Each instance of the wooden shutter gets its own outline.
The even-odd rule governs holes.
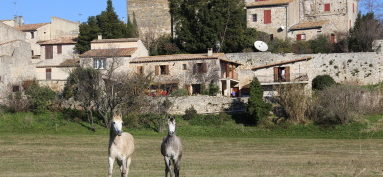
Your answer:
[[[160,66],[156,65],[155,68],[155,75],[160,75]]]
[[[324,3],[324,11],[330,11],[331,10],[330,3],[326,3],[325,5]]]
[[[169,65],[166,65],[165,67],[165,71],[166,75],[169,75],[170,74]]]
[[[330,39],[331,43],[335,43],[336,42],[336,38],[335,34],[331,34]]]
[[[62,54],[62,45],[57,45],[57,54]]]
[[[45,59],[53,59],[53,46],[51,45],[46,45],[45,48]]]
[[[278,67],[274,67],[274,82],[278,82],[279,81],[278,77],[279,79],[279,71]]]
[[[270,24],[271,22],[271,10],[264,10],[264,24]]]
[[[286,71],[285,74],[286,82],[290,82],[290,67],[286,67],[285,70]]]
[[[202,63],[202,73],[207,73],[208,69],[207,63]]]
[[[302,35],[301,34],[297,34],[296,37],[297,42],[298,41],[302,40]]]
[[[51,80],[52,79],[51,75],[52,71],[50,68],[47,68],[46,71],[46,80]]]

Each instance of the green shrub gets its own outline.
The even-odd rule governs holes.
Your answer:
[[[178,89],[172,92],[171,95],[172,96],[178,97],[183,96],[188,96],[188,91],[186,89],[182,88],[180,89]]]
[[[216,84],[212,83],[210,83],[206,89],[206,86],[204,85],[203,84],[201,89],[202,91],[202,95],[216,96],[219,92],[219,88]]]
[[[267,117],[272,108],[271,104],[267,103],[263,100],[263,90],[260,83],[257,78],[258,77],[254,77],[254,78],[250,85],[250,97],[248,103],[248,109],[247,111],[251,120],[252,123],[256,123],[261,120]]]
[[[5,104],[5,109],[8,111],[13,113],[18,112],[24,112],[29,110],[29,102],[23,94],[22,92],[16,92],[14,93],[10,93],[7,98]]]
[[[56,96],[56,93],[48,87],[44,86],[38,86],[40,85],[36,82],[35,82],[29,86],[25,92],[26,95],[30,104],[30,107],[31,111],[36,113],[45,112],[49,109],[49,107],[53,102]]]
[[[313,90],[322,90],[335,84],[336,84],[336,83],[332,77],[328,75],[319,75],[314,78],[312,82],[312,86]]]
[[[329,53],[333,51],[333,45],[329,42],[328,37],[324,35],[321,35],[316,38],[316,39],[308,41],[310,42],[310,46],[313,53]]]
[[[295,42],[292,46],[293,52],[299,54],[305,54],[312,53],[312,51],[310,47],[310,43],[306,41],[299,41]]]
[[[197,112],[194,107],[195,106],[191,106],[191,107],[186,110],[185,109],[185,114],[183,115],[183,119],[186,120],[190,120],[196,118],[198,116]]]

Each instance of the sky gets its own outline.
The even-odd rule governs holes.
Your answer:
[[[0,0],[0,20],[11,19],[16,15],[23,16],[25,24],[39,23],[43,23],[50,22],[50,18],[54,16],[77,22],[85,22],[89,16],[94,16],[99,14],[106,9],[106,0]],[[127,12],[126,11],[126,0],[112,0],[115,10],[119,16],[120,19],[126,21]]]
[[[0,0],[0,20],[8,19],[12,19],[16,15],[23,16],[25,24],[38,23],[43,23],[50,22],[50,17],[54,16],[77,22],[85,22],[89,16],[94,16],[100,14],[106,7],[106,0]],[[126,0],[113,0],[113,4],[116,11],[120,19],[126,21],[127,16],[126,7]],[[383,3],[383,0],[375,0],[379,3]],[[363,12],[363,9],[360,10]]]

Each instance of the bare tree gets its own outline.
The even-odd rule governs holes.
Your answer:
[[[383,18],[383,3],[382,1],[372,0],[362,0],[360,3],[361,7],[368,12],[373,12],[379,20]]]

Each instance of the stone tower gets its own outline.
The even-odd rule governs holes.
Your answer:
[[[150,36],[157,37],[164,34],[171,34],[171,19],[169,11],[169,5],[168,0],[127,0],[128,13],[128,17],[130,21],[136,20],[140,35],[140,38],[145,38],[143,37]]]

